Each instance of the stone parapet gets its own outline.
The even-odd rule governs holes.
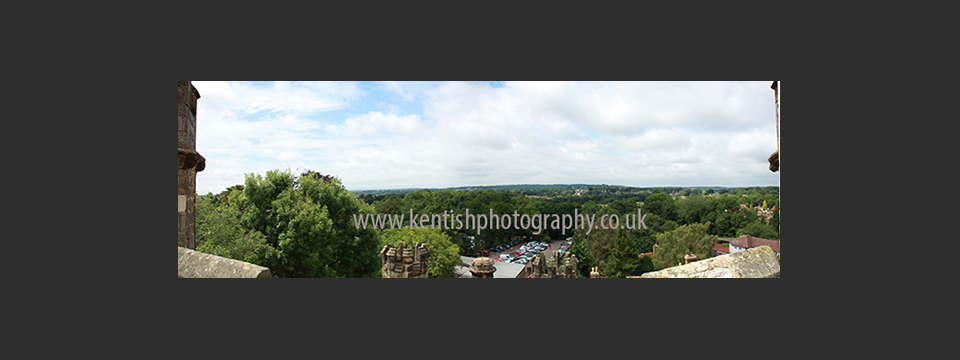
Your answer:
[[[684,265],[668,268],[660,271],[644,273],[640,278],[780,278],[780,265],[775,252],[768,246],[761,246],[730,254],[694,262]]]
[[[182,247],[178,247],[178,278],[273,278],[268,268],[245,262],[221,257],[192,250]]]

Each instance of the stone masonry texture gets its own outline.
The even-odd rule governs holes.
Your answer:
[[[761,246],[732,254],[725,255],[669,268],[660,271],[644,273],[640,278],[780,278],[780,265],[775,252],[768,246]]]
[[[185,206],[182,210],[178,208],[178,246],[192,249],[196,249],[195,234],[195,206],[196,172],[204,170],[205,160],[196,150],[196,118],[197,100],[200,96],[198,92],[192,85],[190,81],[178,81],[178,198],[182,195],[185,199]]]
[[[273,278],[268,268],[241,261],[230,259],[195,251],[178,246],[178,278]]]

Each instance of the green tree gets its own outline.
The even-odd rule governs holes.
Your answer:
[[[427,229],[388,229],[383,231],[381,239],[381,248],[387,244],[392,244],[396,246],[402,241],[411,246],[417,242],[426,244],[429,251],[428,256],[428,270],[430,278],[454,278],[456,268],[461,262],[459,247],[452,241],[451,237],[447,235],[438,229]]]
[[[753,223],[760,223],[755,211],[738,207],[733,210],[727,210],[721,213],[717,213],[715,226],[711,228],[711,234],[718,236],[729,237],[735,237],[739,236],[738,230],[742,229]]]
[[[582,214],[594,214],[598,212],[599,212],[600,207],[592,200],[585,202],[582,206],[580,212]]]
[[[385,199],[378,201],[373,204],[375,211],[380,214],[404,214],[409,212],[409,208],[405,208],[403,198],[396,194],[389,194]]]
[[[738,230],[737,234],[740,235],[740,234],[747,235],[754,237],[772,240],[779,240],[779,235],[775,228],[769,225],[758,222],[754,223],[751,223],[745,227]]]
[[[634,238],[630,236],[625,229],[619,229],[611,240],[611,245],[610,254],[607,258],[603,270],[605,276],[611,278],[624,278],[628,276],[637,276],[641,274],[638,273],[640,261],[639,256],[640,252],[639,247]]]
[[[645,198],[643,206],[643,212],[650,214],[655,214],[666,220],[673,221],[678,221],[678,208],[672,196],[662,193],[658,193]]]
[[[679,221],[683,224],[704,223],[709,220],[703,219],[706,215],[714,210],[714,203],[713,198],[699,196],[695,196],[682,201],[679,203],[678,208]]]
[[[201,197],[197,197],[196,206],[196,228],[197,250],[205,253],[256,264],[263,265],[267,256],[274,250],[267,242],[265,237],[257,231],[243,229],[240,223],[240,212],[236,205],[231,205],[227,199],[229,197],[236,199],[244,194],[240,191],[229,191],[216,196],[211,194]]]
[[[637,274],[642,275],[643,273],[655,271],[655,267],[653,263],[653,258],[649,256],[645,256],[640,258],[636,271]]]
[[[612,244],[611,240],[618,230],[611,229],[591,229],[588,235],[587,230],[579,228],[575,230],[572,247],[577,247],[575,254],[577,255],[578,261],[582,264],[604,268],[611,251]],[[584,277],[589,277],[589,268],[588,266]],[[579,266],[582,270],[585,266]],[[599,220],[600,215],[596,216]]]
[[[769,223],[769,224],[776,232],[776,239],[780,239],[780,219],[779,215],[780,211],[779,205],[777,205],[774,214]]]
[[[710,226],[709,222],[708,224],[699,224],[683,225],[672,231],[666,232],[657,236],[658,250],[654,255],[653,263],[657,269],[662,269],[675,266],[683,261],[683,257],[687,254],[692,253],[696,255],[698,259],[704,259],[709,258],[710,250],[716,243],[716,237],[707,233]]]
[[[278,277],[375,277],[379,275],[380,260],[378,254],[380,241],[378,232],[372,228],[356,228],[355,219],[374,213],[372,206],[363,203],[345,189],[339,179],[305,173],[297,179],[288,171],[267,171],[265,177],[251,174],[246,177],[244,193],[246,201],[239,205],[243,212],[242,222],[246,228],[260,232],[275,251],[271,253],[267,262],[272,274]]]
[[[578,259],[578,268],[577,270],[581,278],[589,278],[591,269],[596,263],[593,258],[593,257],[588,249],[588,243],[584,238],[584,233],[580,231],[576,231],[568,251]]]
[[[638,207],[635,202],[627,200],[620,200],[612,202],[607,205],[614,210],[618,215],[631,214],[636,214]]]

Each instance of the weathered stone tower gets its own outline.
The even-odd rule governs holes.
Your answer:
[[[570,253],[566,253],[561,257],[559,261],[555,258],[551,258],[547,260],[545,254],[541,251],[533,260],[531,267],[532,271],[531,278],[577,278],[577,269],[578,261],[575,255]]]
[[[412,247],[407,247],[406,242],[400,242],[396,248],[391,244],[387,244],[380,252],[382,264],[382,278],[428,278],[428,257],[429,251],[426,244],[414,243]]]
[[[195,207],[196,173],[205,169],[205,159],[196,150],[196,123],[197,101],[201,96],[190,81],[178,81],[178,247],[184,247],[190,249],[196,249],[195,230]]]

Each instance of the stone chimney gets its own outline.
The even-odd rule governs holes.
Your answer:
[[[480,257],[473,260],[469,269],[471,273],[473,278],[493,278],[496,270],[494,265],[494,261],[489,258],[484,257]]]
[[[565,253],[561,258],[562,264],[558,266],[557,271],[557,277],[564,278],[578,278],[578,260],[574,254],[569,253]]]
[[[383,278],[428,278],[428,257],[429,251],[426,244],[414,243],[412,247],[407,247],[406,242],[400,242],[396,248],[392,244],[388,244],[380,251],[382,266],[381,272]]]
[[[697,256],[692,253],[690,253],[685,256],[684,257],[684,264],[689,264],[693,262],[697,261]]]
[[[201,97],[196,88],[192,86],[191,81],[178,81],[178,247],[184,247],[192,250],[196,248],[195,231],[195,219],[196,173],[205,169],[205,159],[196,150],[196,124],[197,100]]]

